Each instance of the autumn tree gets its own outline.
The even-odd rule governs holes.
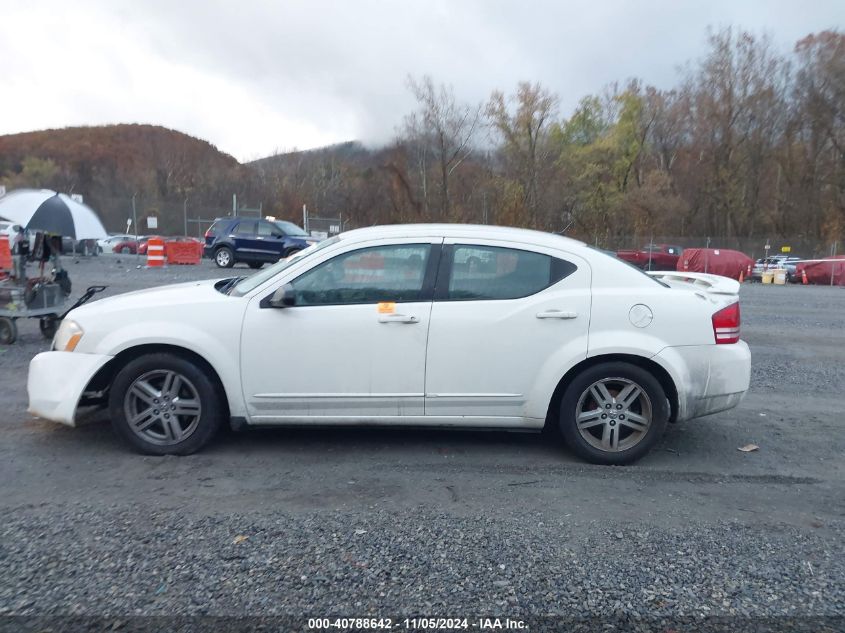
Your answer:
[[[500,91],[493,92],[484,111],[494,139],[499,142],[499,150],[507,170],[516,180],[522,188],[522,202],[530,224],[540,227],[550,227],[554,222],[545,196],[553,170],[554,155],[550,132],[558,114],[559,97],[538,83],[520,82],[515,93],[507,97]]]

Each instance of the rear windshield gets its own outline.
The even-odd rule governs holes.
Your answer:
[[[669,285],[653,276],[631,263],[623,259],[617,257],[612,253],[588,244],[586,245],[594,251],[623,264],[635,270],[649,279],[653,282],[665,287],[670,287]]]
[[[221,233],[223,229],[224,221],[218,220],[213,223],[209,229],[209,232],[215,235]]]

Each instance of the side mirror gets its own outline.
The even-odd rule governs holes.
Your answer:
[[[296,294],[293,285],[289,283],[277,289],[272,296],[269,302],[270,306],[274,308],[282,308],[291,307],[296,304]]]

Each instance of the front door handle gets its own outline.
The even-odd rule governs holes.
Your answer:
[[[387,314],[378,316],[378,323],[403,323],[414,324],[419,322],[419,319],[417,317],[409,315],[393,314]]]
[[[536,314],[536,318],[541,319],[573,319],[577,318],[577,312],[554,310],[546,310],[548,311],[543,311]]]

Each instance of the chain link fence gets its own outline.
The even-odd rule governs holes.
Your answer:
[[[640,250],[650,244],[678,246],[683,249],[692,248],[730,249],[742,252],[754,259],[786,253],[805,259],[813,259],[844,253],[843,242],[838,240],[830,241],[809,239],[804,237],[788,238],[713,238],[704,236],[690,237],[652,235],[642,236],[635,235],[615,238],[601,238],[595,237],[591,240],[585,237],[576,237],[597,247],[612,251],[627,250]]]
[[[222,204],[209,204],[199,200],[167,201],[141,196],[129,196],[88,199],[84,201],[91,205],[99,214],[107,230],[112,233],[180,235],[202,238],[215,219],[232,215],[232,208]],[[709,248],[739,250],[754,259],[784,253],[804,259],[815,259],[845,252],[844,236],[834,240],[824,240],[798,236],[792,238],[760,237],[753,238],[661,235],[593,236],[575,234],[570,236],[609,251],[640,250],[650,244],[665,244],[683,248]],[[306,230],[330,236],[357,227],[354,218],[339,214],[322,214],[318,217],[309,213]],[[255,216],[260,209],[243,209],[239,214]]]

